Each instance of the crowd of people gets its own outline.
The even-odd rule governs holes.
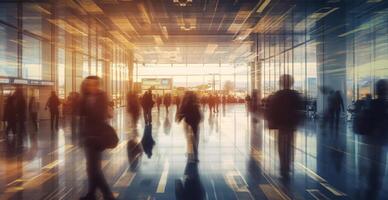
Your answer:
[[[72,92],[64,103],[60,100],[56,93],[52,92],[44,107],[50,114],[50,126],[53,131],[58,130],[61,104],[66,115],[70,116],[72,132],[80,132],[81,143],[85,150],[89,186],[88,192],[81,200],[96,199],[96,190],[100,189],[105,199],[116,199],[106,181],[101,168],[102,152],[108,148],[114,148],[118,139],[114,129],[108,123],[108,119],[113,116],[113,106],[107,95],[100,87],[100,78],[96,76],[89,76],[82,83],[80,93]],[[188,149],[187,154],[189,168],[196,169],[199,158],[199,142],[200,134],[199,125],[203,118],[203,112],[208,108],[209,113],[218,113],[220,104],[225,111],[225,104],[242,102],[234,96],[215,93],[200,93],[186,90],[183,95],[174,95],[170,93],[160,94],[153,94],[153,90],[148,90],[141,94],[136,91],[129,92],[127,96],[127,111],[130,118],[129,122],[132,129],[137,131],[141,113],[143,113],[145,128],[143,138],[141,142],[144,151],[150,158],[152,154],[152,147],[156,144],[152,137],[152,112],[155,104],[158,114],[164,106],[166,117],[171,111],[170,106],[176,105],[175,121],[182,124],[186,136]],[[305,117],[307,105],[306,100],[296,91],[292,89],[294,81],[291,75],[282,75],[279,80],[279,86],[280,90],[260,101],[258,91],[254,90],[251,95],[247,95],[245,99],[249,111],[253,113],[260,113],[267,120],[269,129],[274,129],[278,131],[277,137],[281,176],[287,179],[290,173],[290,168],[293,157],[294,132]],[[388,117],[388,80],[379,80],[376,84],[376,96],[374,100],[370,94],[365,98],[354,103],[354,107],[350,109],[353,114],[353,126],[355,133],[365,136],[367,142],[381,147],[387,137],[383,134],[387,127]],[[11,131],[21,142],[26,129],[25,124],[28,114],[34,131],[39,130],[38,115],[40,106],[35,96],[31,96],[27,102],[22,88],[18,87],[13,94],[6,99],[3,118],[6,123],[5,135],[7,139]],[[327,99],[322,121],[328,123],[333,130],[338,131],[342,114],[345,110],[341,92],[327,89],[321,92]],[[369,151],[372,157],[383,153],[381,149],[375,148]],[[379,185],[380,180],[371,178],[370,184]],[[380,155],[378,161],[385,162],[384,156]],[[380,168],[379,175],[383,173]]]

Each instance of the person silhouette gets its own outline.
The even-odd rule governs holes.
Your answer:
[[[143,109],[144,120],[147,126],[148,125],[152,124],[152,109],[155,102],[154,102],[152,94],[152,90],[149,90],[145,92],[142,98],[141,102]]]
[[[23,92],[23,88],[20,86],[18,86],[14,92],[12,100],[14,105],[16,117],[16,121],[19,129],[18,132],[18,138],[21,139],[22,139],[25,132],[25,125],[27,109],[27,102]]]
[[[192,146],[193,150],[193,154],[189,154],[189,160],[196,162],[198,162],[198,156],[199,134],[199,123],[200,123],[202,119],[202,115],[197,95],[193,92],[191,91],[187,91],[184,96],[180,107],[178,111],[176,121],[179,122],[183,120],[184,119],[187,139],[188,145],[186,146]],[[188,142],[191,141],[191,144]]]
[[[115,198],[104,176],[102,169],[102,154],[104,150],[99,144],[99,138],[101,138],[102,132],[100,127],[107,123],[108,118],[112,117],[109,111],[109,99],[106,93],[100,89],[101,83],[100,77],[95,76],[89,76],[82,82],[82,97],[80,103],[80,114],[83,118],[84,123],[84,127],[82,132],[83,144],[84,147],[86,160],[88,181],[88,191],[86,195],[80,198],[80,200],[95,200],[97,189],[101,191],[105,200],[114,200]],[[108,140],[104,136],[103,140]]]
[[[385,165],[387,157],[385,152],[384,147],[387,143],[388,116],[388,79],[381,79],[376,82],[375,87],[377,98],[372,100],[371,100],[369,108],[366,108],[364,115],[368,115],[367,116],[364,121],[359,121],[359,123],[365,123],[364,136],[364,142],[369,145],[365,147],[366,149],[367,155],[370,160],[367,173],[367,187],[364,196],[365,199],[379,199],[379,193],[382,187],[385,174]]]
[[[273,95],[268,98],[268,105],[266,113],[266,117],[271,129],[278,129],[278,141],[278,149],[280,165],[280,173],[283,178],[288,179],[289,177],[291,162],[293,159],[293,152],[294,132],[301,120],[302,113],[303,107],[303,101],[298,92],[292,89],[294,81],[292,75],[285,74],[280,77],[279,81],[279,85],[281,89]]]
[[[59,112],[59,107],[61,103],[60,100],[55,91],[52,91],[50,96],[48,100],[47,101],[45,108],[46,110],[49,109],[50,113],[51,130],[58,130]]]
[[[12,95],[10,95],[6,98],[4,106],[3,120],[7,123],[5,133],[6,139],[8,139],[9,133],[11,130],[14,135],[18,134],[17,133],[17,116],[15,110],[16,110],[15,105],[14,96]]]
[[[140,104],[137,92],[135,91],[131,91],[133,92],[129,92],[127,96],[127,112],[128,112],[130,116],[131,128],[136,129],[138,121],[140,117]]]
[[[156,101],[158,114],[160,111],[160,107],[162,103],[163,99],[158,93],[156,96]]]
[[[29,109],[30,119],[32,124],[34,128],[34,131],[38,131],[38,119],[39,103],[37,101],[35,96],[31,96],[29,102],[28,111]]]
[[[341,116],[340,117],[341,112],[345,110],[344,108],[344,104],[340,91],[330,91],[328,98],[328,104],[327,113],[330,126],[330,128],[336,132],[337,133],[339,128],[339,124]]]
[[[164,95],[163,99],[163,103],[165,107],[166,111],[166,115],[168,115],[169,111],[169,107],[171,106],[172,100],[171,94],[168,93]]]

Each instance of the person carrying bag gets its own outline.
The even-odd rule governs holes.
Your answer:
[[[96,199],[96,193],[99,188],[105,200],[111,200],[115,199],[111,190],[104,176],[101,166],[102,155],[103,151],[109,148],[115,148],[117,145],[119,140],[115,130],[107,122],[109,118],[112,118],[113,108],[109,105],[109,101],[106,93],[100,89],[100,78],[96,76],[89,76],[84,81],[82,85],[82,97],[80,107],[80,113],[84,121],[84,128],[82,132],[82,139],[84,146],[86,159],[88,180],[89,186],[87,195],[79,199],[84,200],[92,200]]]

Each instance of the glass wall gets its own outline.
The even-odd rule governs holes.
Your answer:
[[[271,94],[279,89],[279,77],[283,74],[291,74],[294,78],[294,89],[310,98],[317,98],[317,73],[316,50],[314,46],[314,41],[304,41],[304,35],[299,35],[296,37],[302,38],[299,44],[294,44],[295,48],[286,48],[285,43],[286,37],[275,35],[259,34],[260,41],[264,41],[261,46],[263,50],[263,57],[261,65],[262,67],[262,96],[265,97]]]
[[[79,16],[77,8],[69,8],[65,0],[45,2],[0,2],[0,77],[14,77],[31,80],[39,80],[52,81],[60,98],[64,99],[72,92],[79,92],[81,84],[84,78],[90,75],[97,75],[103,79],[103,86],[112,96],[117,106],[125,105],[124,98],[129,89],[130,73],[132,50],[123,46],[109,34],[110,27],[107,28],[92,16],[83,14]]]
[[[375,97],[374,86],[375,82],[380,79],[388,79],[388,19],[386,13],[388,9],[385,9],[374,12],[363,12],[363,16],[350,15],[348,16],[350,22],[348,26],[349,31],[340,36],[344,37],[347,41],[347,57],[348,55],[347,64],[348,99],[353,101],[364,97],[369,94]]]
[[[139,64],[135,66],[134,73],[135,78],[139,83],[144,78],[173,78],[173,87],[201,88],[204,86],[210,91],[216,91],[223,90],[226,83],[228,82],[232,82],[236,92],[245,93],[248,91],[250,82],[250,71],[248,63],[222,63],[220,64],[145,64],[144,66]],[[136,69],[138,74],[136,77]]]
[[[17,44],[17,32],[15,28],[5,25],[0,24],[0,76],[17,77],[18,75],[18,62],[17,53],[18,49]]]

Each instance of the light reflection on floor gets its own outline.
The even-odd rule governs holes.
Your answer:
[[[103,163],[104,171],[109,183],[120,199],[176,199],[176,180],[191,177],[196,185],[190,185],[192,190],[185,193],[204,191],[204,199],[365,199],[375,194],[378,199],[387,199],[387,181],[384,177],[386,169],[385,159],[374,165],[366,150],[373,148],[355,136],[348,127],[343,126],[337,136],[330,131],[319,127],[317,122],[307,122],[294,135],[293,153],[289,179],[281,178],[279,171],[278,135],[275,131],[266,129],[262,119],[252,119],[246,112],[244,105],[229,105],[217,114],[211,114],[205,109],[203,123],[201,124],[200,161],[199,166],[187,164],[186,149],[186,140],[182,125],[175,122],[175,108],[167,116],[163,108],[160,113],[153,111],[153,126],[146,129],[143,121],[138,125],[137,132],[129,128],[128,118],[123,109],[119,109],[112,123],[116,128],[121,139],[119,146],[115,149],[106,152]],[[41,130],[37,133],[28,133],[23,144],[24,148],[16,148],[12,140],[2,140],[0,144],[0,199],[77,199],[86,190],[85,163],[83,153],[76,135],[72,134],[70,124],[63,119],[61,129],[56,133],[49,132],[47,121],[41,122]],[[156,145],[136,145],[149,140],[152,137]],[[380,173],[372,174],[370,169],[380,169]],[[377,187],[369,187],[371,182]],[[128,156],[128,142],[130,149]],[[386,158],[385,148],[383,154]],[[147,154],[141,151],[146,150]]]

